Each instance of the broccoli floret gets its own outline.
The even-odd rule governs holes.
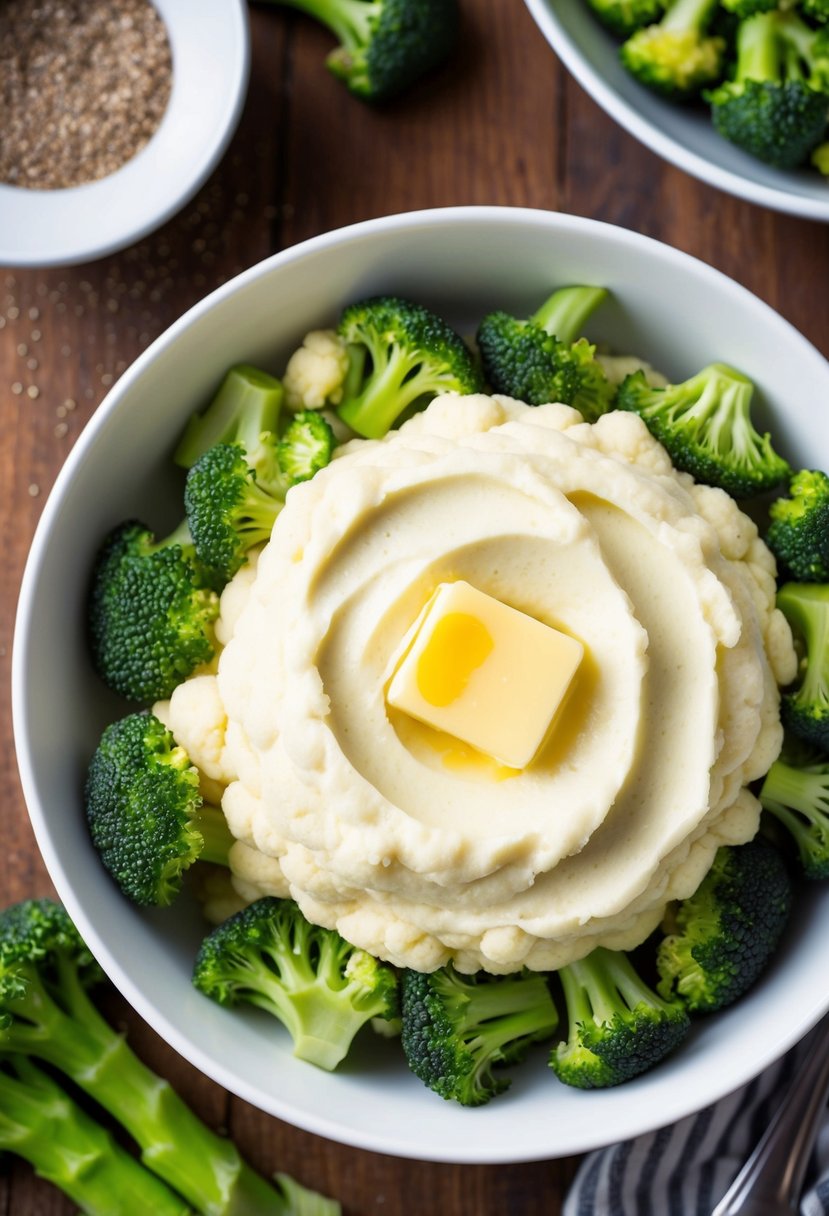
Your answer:
[[[164,541],[156,541],[151,531],[139,521],[126,521],[109,533],[98,552],[92,575],[88,606],[88,630],[93,663],[98,674],[112,690],[129,700],[146,703],[169,697],[174,689],[200,665],[210,661],[216,646],[212,627],[220,608],[210,572],[198,560],[185,524]]]
[[[104,865],[125,895],[139,905],[169,905],[178,893],[183,872],[198,859],[226,865],[228,851],[233,839],[220,809],[204,805],[199,790],[199,777],[184,748],[176,745],[171,733],[154,715],[147,711],[127,716],[107,727],[90,763],[85,790],[86,813],[92,841]]]
[[[335,442],[333,431],[324,417],[311,409],[297,413],[280,440],[278,448],[278,458],[280,469],[291,485],[310,479],[330,462]]]
[[[784,692],[781,701],[781,720],[794,735],[829,753],[829,584],[785,583],[778,593],[777,605],[786,617],[792,629],[800,655],[798,681],[793,689]]]
[[[355,95],[369,102],[383,101],[405,90],[419,78],[438,66],[447,58],[455,44],[458,30],[458,0],[282,0],[289,6],[300,10],[328,27],[341,43],[327,58],[328,69]]]
[[[627,38],[638,29],[658,21],[665,11],[665,0],[588,0],[588,4],[600,21],[618,37]]]
[[[395,1018],[398,1010],[396,976],[392,969],[344,940],[337,932],[308,923],[294,902],[265,896],[215,928],[202,943],[194,966],[193,983],[200,991],[223,1006],[233,1006],[245,1002],[266,1010],[285,1025],[293,1041],[294,1055],[327,1070],[333,1070],[346,1055],[358,1030],[374,1017]]]
[[[276,435],[284,394],[281,381],[249,364],[240,364],[230,368],[214,398],[203,413],[195,413],[190,419],[174,454],[174,461],[183,468],[190,469],[204,453],[217,444],[240,443],[252,461],[258,450],[261,435]],[[268,451],[266,457],[272,460],[272,453]]]
[[[481,390],[481,379],[471,354],[460,337],[438,316],[420,304],[394,297],[376,297],[347,306],[341,317],[337,333],[347,342],[350,364],[343,390],[343,399],[337,410],[340,417],[360,436],[379,439],[386,434],[405,410],[446,392],[471,393]]]
[[[775,11],[756,15],[741,23],[737,35],[737,59],[734,77],[708,94],[714,126],[721,135],[763,161],[780,168],[793,168],[803,163],[825,136],[828,111],[826,51],[818,52],[819,36],[792,14],[783,15]]]
[[[821,471],[802,470],[792,478],[789,488],[789,497],[776,500],[769,508],[771,522],[765,541],[773,552],[780,566],[793,579],[805,582],[829,582],[829,477]]]
[[[284,1197],[244,1162],[232,1142],[211,1132],[181,1100],[172,1087],[142,1064],[127,1045],[123,1035],[113,1030],[96,1009],[87,990],[101,979],[101,973],[64,909],[49,900],[29,900],[0,912],[0,1052],[36,1057],[61,1071],[117,1119],[141,1149],[142,1160],[198,1212],[210,1216],[287,1216]],[[154,1206],[132,1208],[155,1213]]]
[[[657,23],[635,32],[620,48],[620,56],[624,67],[644,85],[674,100],[684,100],[696,96],[704,87],[717,81],[722,75],[724,59],[725,43],[721,37],[709,35],[707,30],[718,0],[674,0],[664,17]]]
[[[568,1016],[568,1039],[558,1045],[551,1055],[550,1066],[563,1083],[582,1089],[603,1088],[620,1084],[652,1068],[680,1043],[687,1033],[690,1025],[687,1013],[678,1003],[665,1001],[640,978],[626,954],[598,947],[585,958],[567,965],[559,970]]]
[[[769,434],[760,435],[753,426],[750,415],[753,385],[746,377],[726,365],[715,363],[704,368],[689,380],[663,388],[650,387],[641,371],[627,377],[619,388],[616,404],[617,408],[636,412],[642,417],[651,432],[667,450],[676,467],[692,474],[697,481],[721,487],[737,498],[750,495],[775,487],[792,473],[789,465],[773,451]]]
[[[765,810],[772,814],[787,829],[798,852],[803,873],[810,879],[819,880],[829,878],[829,758],[813,752],[797,758],[787,750],[786,755],[775,762],[769,771],[760,792],[760,800]]]
[[[476,336],[486,376],[493,390],[534,405],[559,402],[578,408],[589,422],[609,410],[616,392],[595,357],[595,347],[579,336],[586,321],[607,296],[606,289],[575,286],[556,290],[529,320],[518,319],[502,311],[491,312],[481,322]]]
[[[710,1012],[726,1007],[746,992],[754,983],[773,956],[791,910],[792,888],[788,871],[778,851],[760,837],[740,847],[724,846],[717,851],[712,867],[693,896],[681,902],[669,916],[670,931],[659,945],[657,965],[660,976],[658,991],[665,999],[679,998],[691,1012]]]
[[[493,1073],[494,1066],[513,1064],[523,1059],[531,1044],[551,1037],[559,1020],[544,976],[528,972],[497,978],[484,974],[462,975],[451,964],[431,973],[404,970],[401,982],[402,1006],[402,1044],[410,1070],[441,1097],[469,1106],[480,1106],[508,1088],[510,1079]]]

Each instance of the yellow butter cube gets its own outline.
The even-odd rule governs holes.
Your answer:
[[[386,696],[388,704],[433,728],[448,733],[513,768],[525,768],[537,754],[584,656],[583,643],[485,594],[464,581],[440,584],[403,640]]]

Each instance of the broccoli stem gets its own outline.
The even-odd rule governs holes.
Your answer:
[[[420,376],[417,370],[422,360],[420,352],[407,352],[401,347],[395,347],[379,374],[372,374],[363,393],[351,399],[346,399],[337,411],[343,421],[360,435],[370,438],[379,438],[386,434],[407,406],[435,386],[431,374]],[[377,359],[386,357],[378,353]]]
[[[239,442],[247,451],[254,452],[262,433],[276,431],[283,397],[283,389],[280,381],[252,365],[238,364],[228,371],[216,395],[203,414],[195,414],[190,418],[174,455],[174,462],[184,468],[190,468],[211,447],[224,442]]]
[[[768,81],[780,81],[781,65],[779,44],[776,34],[776,11],[758,14],[741,22],[738,28],[736,45],[737,57],[735,80],[740,83],[750,80],[762,83]]]
[[[16,1075],[12,1076],[0,1067],[0,1146],[24,1158],[33,1166],[38,1175],[57,1186],[90,1216],[134,1216],[138,1212],[161,1216],[186,1216],[191,1210],[188,1204],[114,1142],[110,1134],[78,1107],[61,1089],[58,1084],[24,1057],[15,1056],[6,1062]]]
[[[829,609],[827,605],[825,587],[821,584],[786,584],[779,593],[777,602],[789,622],[802,637],[808,657],[805,666],[801,663],[803,682],[796,695],[805,702],[823,701],[826,697],[826,691],[829,648]]]
[[[476,1038],[490,1055],[507,1044],[551,1028],[551,1008],[546,980],[540,975],[533,977],[479,984],[469,990],[463,1017],[463,1029],[468,1030],[475,1027],[478,1031]]]
[[[224,866],[228,866],[228,851],[235,841],[221,809],[213,806],[204,805],[194,814],[192,822],[203,838],[204,844],[198,860]]]
[[[607,289],[582,286],[573,286],[556,290],[532,316],[530,322],[540,327],[566,345],[570,345],[582,335],[583,328],[593,313],[606,298],[608,294]]]
[[[655,1000],[653,994],[640,979],[624,955],[598,947],[586,958],[570,963],[559,971],[571,1024],[594,1020],[600,1023],[609,1023],[620,1010],[620,997],[631,1011],[641,1002],[652,1005]]]
[[[303,12],[329,28],[347,49],[364,46],[370,41],[372,19],[376,19],[378,12],[378,5],[370,0],[281,0],[288,6]]]
[[[703,30],[718,1],[719,0],[676,0],[669,9],[665,17],[659,23],[660,30],[667,33],[680,33]]]

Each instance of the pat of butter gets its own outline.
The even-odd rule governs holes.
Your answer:
[[[584,654],[584,646],[577,640],[493,598],[463,581],[440,584],[404,638],[386,695],[388,704],[433,728],[447,733],[515,769],[529,765],[545,740],[555,716],[568,691]]]

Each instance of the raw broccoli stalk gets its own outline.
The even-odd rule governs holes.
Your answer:
[[[405,90],[418,79],[442,63],[455,45],[458,28],[458,0],[282,0],[289,6],[300,10],[328,27],[341,43],[327,58],[328,69],[357,96],[371,102],[383,101]]]
[[[262,370],[246,363],[233,366],[226,374],[218,391],[205,411],[190,418],[174,455],[175,462],[184,468],[190,469],[204,453],[217,444],[238,443],[252,456],[258,449],[260,438],[263,434],[271,435],[276,433],[284,394],[281,382]]]
[[[796,763],[792,758],[778,759],[772,766],[760,791],[760,800],[765,810],[771,814],[787,829],[798,852],[803,871],[808,879],[819,880],[829,878],[829,759],[813,754]]]
[[[794,689],[783,694],[781,704],[781,720],[793,734],[829,753],[829,584],[786,583],[778,592],[777,604],[788,620],[800,650],[799,682]]]
[[[787,869],[779,853],[761,837],[740,847],[724,846],[717,851],[713,865],[694,895],[680,903],[670,915],[671,932],[660,943],[657,959],[660,981],[657,988],[665,999],[678,998],[691,1012],[712,1012],[731,1004],[751,987],[767,965],[776,950],[791,909],[792,888]]]
[[[618,37],[627,38],[638,29],[658,21],[665,11],[665,3],[661,0],[588,0],[589,5],[600,21]]]
[[[150,1071],[132,1052],[122,1035],[111,1028],[92,1003],[87,990],[103,977],[64,909],[48,900],[30,900],[0,912],[0,1051],[35,1057],[60,1070],[118,1120],[139,1146],[143,1163],[187,1200],[197,1212],[213,1216],[288,1216],[283,1197],[243,1161],[233,1143],[211,1132],[182,1101],[169,1084]],[[156,1212],[152,1204],[130,1210]]]
[[[783,17],[776,11],[756,15],[741,23],[737,35],[737,57],[734,77],[708,94],[714,126],[720,134],[756,157],[779,168],[793,168],[803,163],[825,136],[828,108],[825,54],[818,54],[819,35],[809,29],[793,15]]]
[[[213,658],[215,644],[213,624],[218,614],[218,601],[209,572],[198,560],[185,524],[163,541],[156,541],[151,531],[139,521],[127,521],[110,532],[100,548],[93,570],[88,605],[88,630],[93,663],[99,675],[112,690],[129,700],[147,703],[170,696],[174,688],[198,667]]]
[[[343,312],[337,331],[349,346],[350,369],[347,374],[338,414],[357,434],[369,438],[380,438],[388,432],[406,408],[443,393],[454,392],[465,394],[480,391],[481,380],[471,354],[460,337],[438,316],[420,304],[394,297],[377,297],[350,305]]]
[[[789,497],[776,500],[769,508],[771,522],[766,539],[780,566],[793,579],[805,582],[829,582],[829,477],[821,471],[802,470],[792,478],[789,488]]]
[[[707,30],[718,0],[674,0],[664,17],[657,23],[635,32],[620,48],[622,63],[642,84],[675,100],[684,100],[694,97],[706,86],[717,81],[722,75],[725,43],[721,37],[708,35]]]
[[[134,1216],[138,1212],[161,1216],[188,1216],[192,1208],[116,1143],[113,1137],[72,1101],[55,1080],[22,1055],[0,1056],[0,1148],[19,1155],[33,1165],[37,1174],[59,1188],[89,1216]]]
[[[107,727],[90,763],[85,790],[86,813],[92,841],[104,865],[125,895],[138,905],[169,905],[178,893],[184,871],[198,859],[224,865],[233,839],[220,809],[204,805],[199,790],[199,777],[184,748],[176,745],[170,731],[149,711],[127,716]]]
[[[588,421],[592,421],[610,408],[616,392],[595,357],[595,347],[579,336],[588,319],[607,296],[606,289],[580,286],[557,289],[529,320],[518,319],[501,310],[488,314],[479,325],[477,338],[486,376],[493,390],[534,405],[559,402],[578,408]]]
[[[737,498],[774,488],[791,473],[789,464],[774,452],[769,434],[760,435],[753,426],[750,414],[753,385],[746,377],[726,365],[715,363],[706,367],[687,381],[664,388],[650,387],[641,371],[627,377],[619,388],[616,407],[638,413],[653,434],[666,449],[676,467],[692,474],[697,481],[721,487]]]
[[[559,969],[568,1015],[568,1039],[557,1046],[550,1059],[550,1067],[565,1084],[584,1089],[609,1087],[622,1083],[652,1068],[680,1043],[689,1029],[688,1015],[679,1003],[665,1001],[640,978],[626,955],[599,947],[585,958]]]
[[[223,1006],[232,1006],[245,1002],[266,1010],[285,1025],[293,1039],[294,1055],[327,1070],[333,1070],[346,1055],[358,1030],[374,1017],[393,1018],[397,1013],[397,979],[392,969],[344,940],[337,932],[308,923],[294,902],[265,896],[214,929],[203,942],[196,959],[193,982],[200,991]]]
[[[409,1068],[430,1088],[444,1098],[469,1106],[480,1106],[508,1088],[510,1080],[493,1072],[494,1066],[518,1063],[532,1044],[551,1037],[558,1023],[557,1013],[544,977],[530,972],[496,978],[484,974],[462,975],[450,965],[428,974],[407,970],[402,974],[402,1044]]]

